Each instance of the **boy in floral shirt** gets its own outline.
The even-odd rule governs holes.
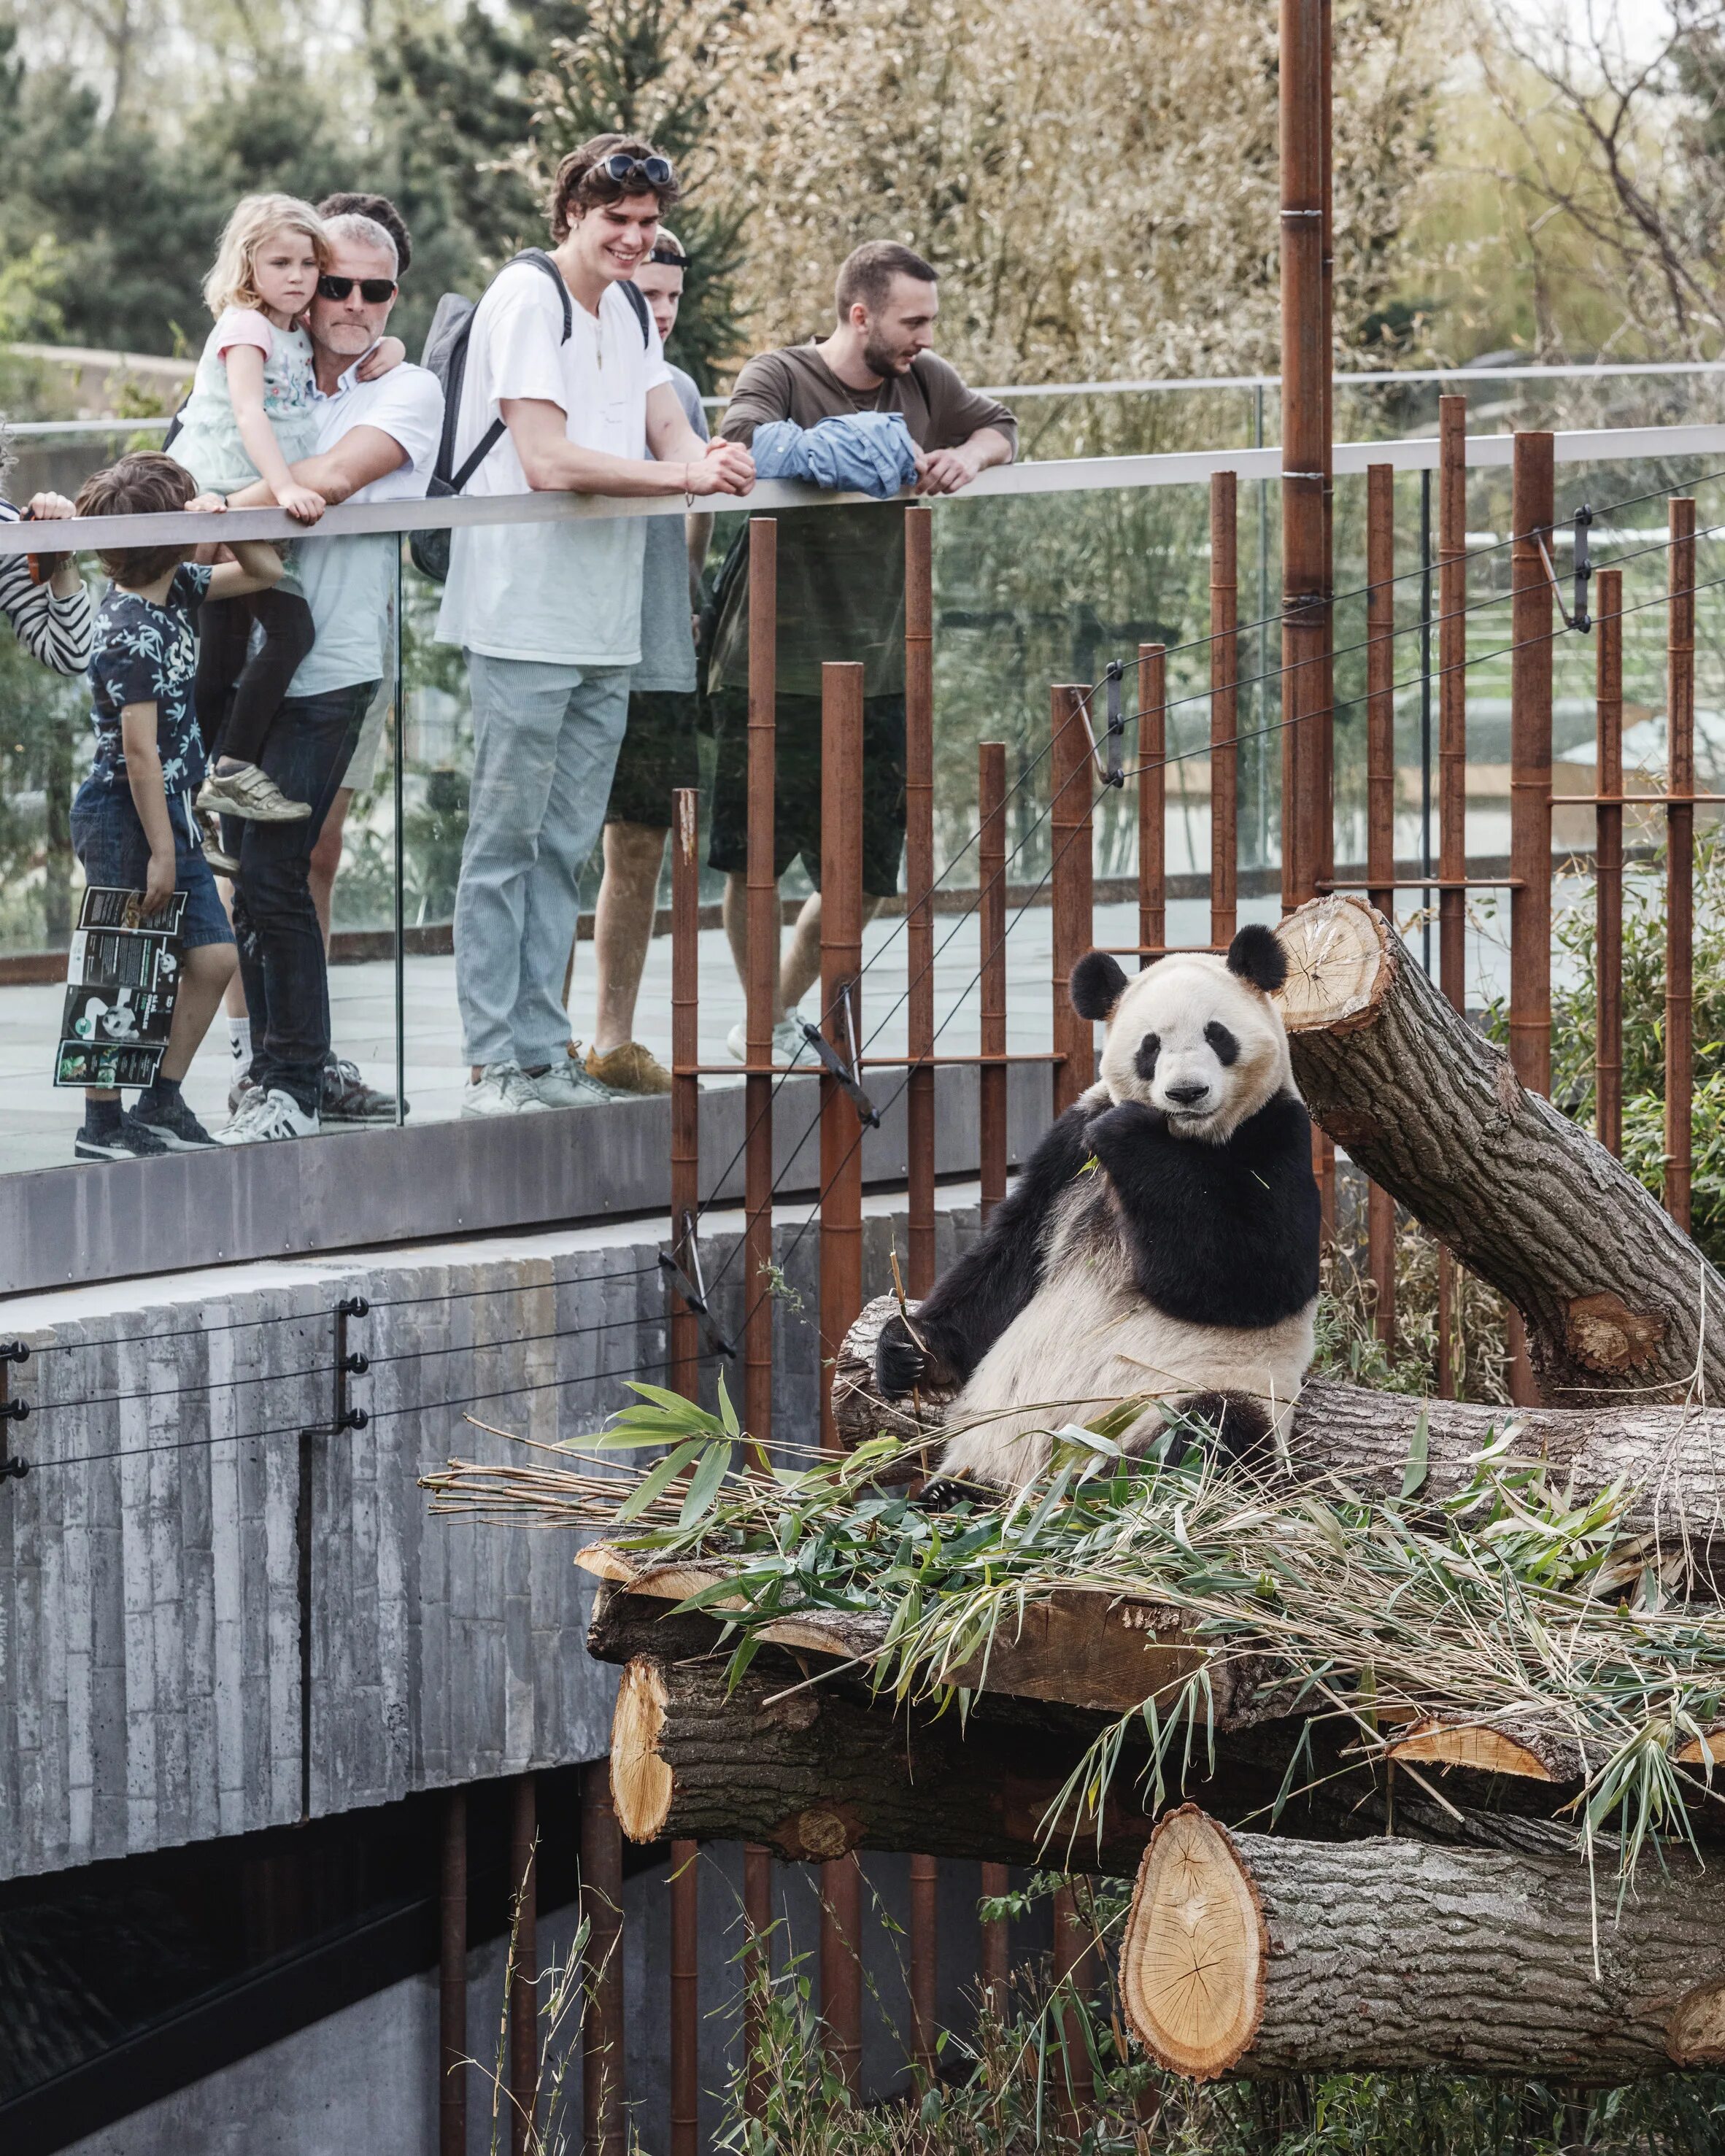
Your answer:
[[[206,772],[193,701],[198,609],[206,598],[237,598],[271,586],[282,574],[281,558],[266,542],[234,543],[234,560],[215,567],[192,566],[188,545],[103,550],[98,557],[113,581],[98,610],[90,672],[96,747],[94,766],[72,804],[71,839],[89,886],[137,891],[143,918],[161,913],[177,891],[185,896],[177,937],[181,977],[168,1041],[155,1083],[125,1112],[117,1091],[87,1088],[85,1120],[74,1147],[80,1159],[124,1159],[208,1146],[213,1142],[182,1098],[181,1083],[235,971],[235,944],[190,805]],[[212,498],[198,499],[191,475],[167,455],[130,454],[85,482],[76,504],[79,516],[157,513],[221,506]]]

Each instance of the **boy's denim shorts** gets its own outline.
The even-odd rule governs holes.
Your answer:
[[[142,891],[146,883],[150,847],[124,777],[106,786],[94,774],[86,779],[74,798],[70,813],[70,837],[88,885]],[[177,941],[183,949],[234,942],[234,934],[217,891],[213,873],[202,851],[202,840],[184,798],[174,796],[167,802],[176,848],[176,889],[187,896]]]

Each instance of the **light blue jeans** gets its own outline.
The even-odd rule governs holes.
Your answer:
[[[476,745],[466,834],[453,923],[457,989],[467,1061],[477,1065],[513,1060],[529,1069],[562,1057],[570,1037],[562,988],[578,920],[578,877],[600,837],[614,765],[625,729],[632,669],[590,668],[501,659],[466,651]]]

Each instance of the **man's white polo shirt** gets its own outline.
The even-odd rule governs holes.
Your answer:
[[[388,535],[309,537],[297,547],[293,567],[313,617],[316,641],[295,675],[288,692],[295,698],[316,696],[382,678],[393,669],[391,626],[400,547],[397,536]],[[326,452],[356,426],[377,428],[398,443],[403,454],[401,465],[350,496],[353,502],[424,498],[434,463],[442,427],[443,395],[436,377],[424,368],[403,363],[376,380],[361,382],[352,367],[341,377],[334,393],[316,402],[318,453]]]

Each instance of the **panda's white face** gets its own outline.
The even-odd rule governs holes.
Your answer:
[[[1219,956],[1196,954],[1167,957],[1129,979],[1109,1016],[1099,1075],[1115,1101],[1138,1100],[1164,1111],[1178,1136],[1219,1144],[1292,1081],[1286,1040],[1279,1012],[1267,995],[1232,971]]]

